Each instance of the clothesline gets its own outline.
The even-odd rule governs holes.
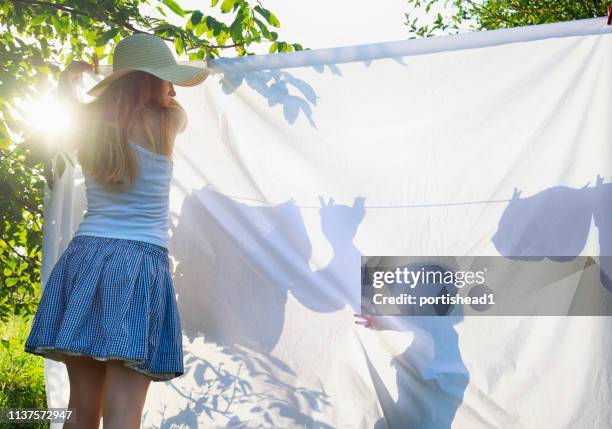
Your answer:
[[[475,201],[459,202],[443,203],[421,204],[399,205],[364,205],[364,209],[388,209],[411,208],[443,207],[450,206],[457,206],[479,204],[502,203],[506,203],[512,201],[511,199],[502,199],[500,200],[487,200]],[[272,206],[278,205],[283,203],[274,203],[264,200],[254,198],[229,195],[225,195],[226,197],[240,200],[244,200],[262,203]],[[316,206],[295,204],[295,207],[307,209],[320,209],[322,206]]]

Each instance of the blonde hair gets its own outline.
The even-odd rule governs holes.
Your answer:
[[[141,121],[151,145],[152,151],[156,153],[156,144],[144,114],[144,108],[148,107],[160,112],[160,135],[162,148],[170,149],[174,135],[174,122],[171,116],[172,107],[164,106],[159,99],[163,81],[155,76],[146,72],[136,71],[126,75],[110,84],[108,88],[96,99],[82,106],[76,140],[77,158],[83,170],[100,182],[107,185],[122,184],[126,175],[133,184],[139,172],[138,160],[132,147],[128,143],[128,135],[137,120]]]

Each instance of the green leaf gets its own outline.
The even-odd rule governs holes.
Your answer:
[[[221,32],[217,37],[216,35],[216,40],[218,45],[224,45],[227,40],[229,37],[230,36],[228,32]]]
[[[11,287],[18,283],[18,279],[16,278],[9,278],[5,280],[5,284],[7,287]]]
[[[278,42],[273,42],[270,47],[269,49],[269,53],[273,53],[277,50],[278,46]]]
[[[39,247],[36,246],[32,247],[32,248],[28,254],[28,256],[29,258],[33,258],[35,254],[37,251],[38,248]]]
[[[254,18],[255,23],[260,30],[264,37],[268,39],[268,40],[272,40],[270,32],[266,26],[260,19],[256,18]]]
[[[208,30],[208,28],[205,21],[201,21],[195,28],[195,33],[197,37],[200,37],[204,32]]]
[[[273,13],[266,9],[265,9],[258,5],[254,7],[254,10],[264,17],[269,24],[275,27],[280,27],[280,23],[279,21]]]
[[[83,34],[88,44],[92,45],[95,44],[96,39],[96,35],[95,31],[85,30],[84,30]]]
[[[236,2],[236,0],[224,0],[221,5],[221,12],[223,13],[227,13],[231,11],[234,6]]]
[[[105,45],[118,34],[119,28],[114,28],[110,30],[105,32],[100,36],[98,38],[96,42],[96,47],[100,47]]]
[[[244,25],[245,19],[247,18],[247,14],[244,13],[244,9],[241,9],[234,20],[230,26],[229,30],[231,35],[234,42],[239,42],[243,40],[243,36],[242,36]]]
[[[208,28],[208,29],[212,30],[212,34],[216,37],[220,34],[222,30],[221,23],[211,16],[207,16],[205,21]]]
[[[211,7],[215,7],[217,4],[219,0],[212,0],[211,3]]]
[[[184,49],[184,45],[182,40],[180,37],[176,37],[174,40],[174,45],[178,55],[181,56],[183,53]]]
[[[70,31],[70,20],[69,16],[65,15],[60,18],[60,20],[61,26],[63,31],[67,33]]]
[[[48,15],[44,14],[38,14],[40,15],[36,15],[29,23],[31,25],[39,25],[46,21],[48,17]]]
[[[104,45],[100,46],[96,46],[94,49],[94,51],[98,57],[99,60],[105,57],[105,52],[106,46]]]
[[[52,15],[51,18],[52,24],[57,34],[62,33],[62,25],[57,15]]]
[[[203,16],[202,12],[200,11],[196,11],[191,15],[190,20],[190,21],[193,27],[197,26],[201,21]]]
[[[180,6],[180,5],[173,0],[162,0],[163,2],[171,11],[180,16],[183,17],[185,16],[185,12]]]

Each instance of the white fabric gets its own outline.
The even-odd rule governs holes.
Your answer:
[[[171,382],[152,384],[144,410],[143,427],[231,427],[318,428],[597,428],[612,426],[611,318],[605,317],[493,317],[411,318],[391,329],[376,332],[353,324],[353,313],[358,312],[360,255],[494,255],[522,248],[516,237],[526,237],[529,246],[597,256],[610,246],[609,222],[595,212],[592,195],[610,209],[611,152],[612,38],[603,18],[448,37],[213,61],[215,73],[198,88],[177,88],[178,98],[189,114],[189,127],[179,138],[170,206],[172,221],[170,249],[184,337],[186,375]],[[44,279],[76,228],[84,202],[81,173],[69,169],[47,202],[43,270]],[[69,395],[64,365],[46,361],[49,407],[66,406]],[[529,196],[545,198],[546,204],[529,204]],[[595,187],[598,174],[605,182]],[[517,188],[519,200],[510,201]]]

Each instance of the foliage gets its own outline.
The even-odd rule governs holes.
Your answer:
[[[258,1],[240,0],[212,0],[207,10],[186,10],[175,0],[0,0],[0,280],[0,321],[6,321],[9,314],[32,314],[35,310],[37,293],[40,289],[40,276],[43,215],[42,204],[46,180],[53,186],[54,168],[61,174],[65,165],[63,153],[43,142],[44,136],[33,131],[27,120],[27,105],[55,86],[61,69],[73,60],[80,59],[93,62],[95,58],[112,64],[112,49],[120,39],[135,32],[145,32],[155,34],[172,43],[178,55],[185,55],[192,60],[218,57],[226,49],[234,49],[239,56],[253,55],[249,48],[255,44],[270,43],[269,53],[303,50],[300,44],[280,41],[275,29],[281,26],[278,18]],[[153,8],[158,12],[159,19],[141,11]]]
[[[478,31],[517,27],[606,16],[607,12],[607,4],[599,0],[483,0],[479,1],[467,0],[407,0],[408,4],[412,6],[411,12],[405,14],[405,24],[410,28],[411,38],[422,37],[429,37],[444,34],[455,34],[467,31]],[[429,18],[435,10],[433,22],[425,23],[416,15],[423,9]]]
[[[27,353],[23,349],[29,330],[29,323],[27,319],[19,316],[12,316],[7,323],[0,325],[0,336],[3,340],[0,346],[0,408],[47,408],[45,390],[43,358]],[[40,423],[20,424],[14,426],[21,428],[41,428],[48,427],[48,423],[38,422]],[[11,346],[7,347],[5,338],[11,338]],[[5,423],[2,427],[9,427]]]
[[[0,321],[5,322],[9,314],[31,314],[36,308],[38,292],[40,288],[41,247],[42,239],[42,207],[43,183],[40,179],[40,172],[25,155],[22,147],[16,147],[11,151],[5,150],[1,152],[0,171],[0,231],[2,238],[0,242],[0,277],[4,283],[0,291]]]

